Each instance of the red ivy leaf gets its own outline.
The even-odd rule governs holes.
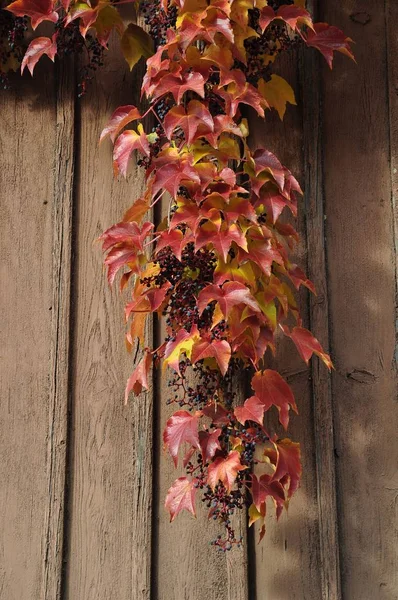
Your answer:
[[[199,314],[201,315],[206,306],[211,302],[215,300],[217,301],[224,316],[226,317],[234,305],[243,304],[251,308],[256,312],[260,312],[259,306],[247,287],[245,285],[238,282],[227,282],[222,287],[212,284],[204,288],[198,295],[198,306]]]
[[[195,486],[196,480],[190,480],[186,477],[179,477],[173,484],[168,491],[165,502],[165,508],[170,512],[170,521],[173,521],[176,516],[184,509],[190,512],[196,517],[195,506],[195,501],[197,490]]]
[[[125,392],[125,405],[128,401],[129,392],[133,391],[135,395],[139,395],[144,389],[147,390],[149,389],[148,381],[147,377],[152,363],[152,354],[146,351],[144,356],[128,380]]]
[[[265,409],[263,402],[256,396],[252,396],[244,402],[244,405],[235,408],[234,413],[238,421],[243,425],[249,420],[257,423],[261,425],[263,424],[263,420]]]
[[[272,405],[276,406],[279,412],[279,420],[286,431],[289,421],[289,410],[290,406],[297,414],[297,407],[295,403],[294,397],[290,387],[277,371],[270,370],[255,373],[251,383],[252,387],[263,406],[266,412]]]
[[[214,490],[219,481],[224,485],[228,492],[230,492],[235,481],[238,472],[247,468],[248,467],[242,465],[240,461],[240,455],[238,451],[231,451],[226,458],[219,457],[212,463],[210,465],[208,469],[208,475],[207,482],[213,490]]]
[[[294,327],[291,332],[286,326],[282,326],[284,333],[293,340],[303,360],[308,364],[313,352],[322,360],[330,371],[333,365],[329,355],[324,350],[319,342],[312,334],[309,330],[301,327]]]
[[[308,32],[306,42],[308,46],[317,48],[325,58],[330,68],[332,68],[334,51],[340,52],[352,59],[355,60],[349,44],[352,43],[352,39],[348,37],[337,27],[328,25],[327,23],[314,23],[314,31],[310,30]]]
[[[203,460],[204,463],[208,462],[215,454],[217,450],[221,450],[219,439],[222,430],[219,428],[212,432],[202,431],[199,432],[199,439]]]
[[[112,115],[107,125],[103,130],[100,137],[100,143],[109,135],[113,143],[117,136],[122,130],[125,126],[134,121],[138,119],[141,119],[141,115],[139,111],[135,106],[131,105],[126,105],[118,108]]]
[[[164,129],[167,137],[170,139],[174,130],[179,127],[183,130],[186,142],[189,146],[198,137],[214,131],[214,125],[212,117],[208,109],[200,102],[196,100],[192,100],[188,105],[186,109],[181,105],[173,107],[167,114],[164,120]]]
[[[273,442],[275,450],[267,447],[264,452],[264,456],[269,456],[272,463],[275,458],[275,452],[276,450],[276,468],[272,477],[273,481],[281,481],[284,485],[287,480],[289,484],[288,493],[288,499],[292,496],[294,492],[298,489],[302,471],[300,448],[300,444],[293,442],[290,439],[286,438],[279,441]]]
[[[150,156],[150,149],[148,139],[140,124],[138,127],[138,133],[130,130],[123,132],[117,139],[114,148],[113,157],[114,172],[116,176],[120,172],[125,178],[127,175],[127,169],[129,160],[132,153],[136,149],[146,156]]]
[[[213,402],[206,406],[202,409],[202,413],[206,416],[210,418],[213,424],[218,427],[220,426],[227,425],[230,423],[229,415],[228,411],[219,403]]]
[[[201,413],[197,412],[194,414],[182,410],[174,413],[168,420],[163,435],[163,439],[165,446],[169,451],[173,459],[175,466],[177,466],[178,460],[178,453],[181,445],[185,442],[198,449],[201,450],[199,442],[198,425],[198,419]]]
[[[34,31],[40,23],[46,20],[54,22],[54,23],[58,21],[58,14],[54,9],[55,4],[54,0],[16,0],[4,8],[19,17],[27,16],[31,18],[31,24]]]
[[[29,45],[25,53],[21,66],[21,74],[27,66],[32,76],[35,67],[39,59],[44,55],[47,55],[54,63],[55,56],[57,52],[57,47],[56,42],[57,34],[55,33],[51,39],[46,37],[39,37],[33,40]]]
[[[265,474],[258,478],[254,473],[252,476],[252,493],[253,503],[259,512],[261,509],[261,505],[266,501],[268,497],[272,498],[275,504],[277,512],[277,519],[280,515],[285,501],[285,492],[281,483],[277,480],[273,480],[271,476]]]
[[[193,346],[192,350],[191,361],[193,364],[200,360],[207,358],[214,357],[216,360],[222,374],[225,375],[228,369],[229,362],[231,357],[231,345],[225,340],[217,340],[209,341],[205,339],[199,339]]]

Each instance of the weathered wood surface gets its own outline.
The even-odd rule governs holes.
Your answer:
[[[322,18],[345,28],[347,34],[357,39],[356,52],[358,66],[339,63],[332,73],[324,71],[324,180],[330,314],[331,348],[335,366],[332,383],[337,463],[338,508],[343,599],[372,598],[392,600],[398,597],[397,488],[398,444],[395,313],[396,305],[395,264],[391,186],[388,84],[388,57],[393,55],[393,49],[387,46],[387,21],[384,3],[348,0],[342,4],[325,3]]]
[[[292,417],[289,435],[303,444],[304,476],[302,487],[278,525],[270,515],[264,542],[257,546],[257,532],[250,532],[245,550],[222,554],[211,551],[207,542],[219,533],[216,525],[207,522],[201,507],[196,521],[184,513],[171,526],[163,506],[165,493],[177,474],[162,450],[161,434],[170,409],[166,406],[167,380],[158,372],[148,393],[123,405],[125,381],[133,369],[135,356],[126,354],[124,343],[123,306],[116,290],[107,289],[99,244],[93,242],[105,228],[116,222],[142,189],[142,171],[134,167],[126,182],[112,179],[110,143],[98,147],[98,133],[116,105],[138,102],[138,76],[131,75],[114,49],[83,100],[76,100],[72,69],[65,68],[52,76],[39,64],[33,81],[26,77],[3,97],[0,140],[3,159],[1,195],[1,284],[0,525],[0,600],[353,600],[398,600],[397,437],[397,305],[398,85],[398,6],[396,2],[314,0],[311,4],[319,19],[340,25],[356,42],[357,65],[338,55],[333,73],[310,51],[301,54],[298,73],[293,55],[281,67],[297,93],[298,107],[289,107],[283,125],[272,115],[265,126],[253,121],[255,143],[268,146],[298,175],[306,190],[298,225],[302,240],[296,259],[316,283],[318,297],[300,294],[305,321],[330,351],[336,367],[331,377],[315,359],[308,369],[286,339],[275,361],[295,390],[300,414]],[[161,334],[157,324],[154,332],[148,327],[148,340]]]

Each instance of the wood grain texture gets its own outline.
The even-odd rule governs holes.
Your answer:
[[[158,600],[201,600],[205,598],[212,600],[248,600],[247,579],[247,545],[239,549],[235,548],[227,553],[220,552],[209,546],[210,541],[216,538],[218,534],[224,534],[223,528],[218,523],[208,519],[208,509],[201,501],[201,494],[198,492],[196,505],[197,519],[184,510],[171,524],[164,506],[165,498],[168,490],[176,478],[184,474],[181,459],[176,470],[171,457],[162,450],[163,446],[162,435],[167,420],[178,408],[177,404],[165,404],[172,394],[168,384],[171,378],[171,373],[169,368],[166,372],[157,372],[157,397],[156,441],[155,450],[158,455],[154,483],[157,503],[155,507],[154,522],[155,535],[154,542],[154,570],[152,598]],[[236,535],[246,537],[246,519],[240,516],[233,519]],[[166,335],[164,319],[157,323],[156,337],[159,343]],[[162,217],[168,213],[168,204],[166,200],[162,204]],[[187,375],[188,385],[194,385],[195,381],[193,375]],[[239,389],[238,396],[243,392]]]
[[[75,103],[74,90],[74,65],[66,61],[57,66],[56,75],[56,137],[53,203],[52,284],[53,298],[51,315],[52,319],[50,366],[51,372],[49,396],[49,417],[47,447],[48,485],[48,500],[46,518],[46,525],[43,532],[43,547],[45,551],[41,597],[46,600],[57,600],[61,597],[64,526],[67,429],[69,386],[71,277],[72,227],[75,152],[74,135],[75,120],[74,107]]]
[[[355,47],[358,66],[336,57],[333,73],[324,66],[325,198],[326,228],[330,293],[331,338],[332,354],[336,369],[332,377],[336,438],[339,524],[342,571],[342,595],[344,599],[366,599],[394,600],[398,599],[397,542],[397,465],[398,461],[397,434],[397,383],[394,357],[395,345],[395,269],[391,191],[389,123],[387,85],[386,15],[383,2],[375,3],[368,0],[349,0],[338,5],[331,2],[324,3],[321,18],[342,27],[347,35],[358,41]]]
[[[311,369],[302,361],[290,340],[280,338],[278,344],[276,360],[269,357],[269,366],[280,371],[292,387],[299,410],[299,416],[292,415],[287,434],[293,441],[300,442],[303,466],[303,477],[300,489],[291,501],[288,512],[276,523],[273,506],[269,502],[265,539],[257,545],[259,530],[255,529],[254,551],[255,559],[255,572],[250,575],[255,581],[253,596],[257,600],[319,600],[321,595],[320,551],[315,452],[311,375]],[[276,72],[286,78],[295,90],[298,106],[288,106],[284,121],[280,121],[276,113],[267,113],[265,125],[258,121],[250,126],[255,147],[267,147],[290,169],[304,187],[305,169],[303,152],[302,105],[304,101],[300,96],[300,84],[297,66],[298,56],[294,53],[275,64]],[[300,199],[297,227],[301,242],[295,253],[295,261],[307,271],[307,234],[304,201]],[[309,324],[308,295],[304,289],[299,298],[301,312],[305,324]],[[275,410],[268,417],[268,425],[282,437],[286,435],[277,419]]]
[[[325,240],[324,224],[325,220],[323,191],[321,78],[321,57],[319,53],[311,49],[304,48],[300,70],[301,76],[301,101],[303,113],[304,181],[304,206],[308,255],[307,264],[307,274],[316,286],[317,296],[310,295],[310,311],[309,322],[311,331],[321,342],[325,350],[329,352],[329,302],[326,269]],[[319,521],[320,560],[319,568],[321,575],[323,600],[339,600],[341,596],[337,518],[333,412],[330,375],[322,362],[315,358],[311,361],[313,414]],[[308,6],[317,21],[317,2],[311,1]]]
[[[72,600],[149,599],[150,593],[152,466],[152,391],[132,399],[127,406],[123,406],[125,382],[134,368],[134,354],[128,355],[124,346],[123,304],[117,289],[111,290],[107,287],[100,246],[95,240],[105,229],[118,221],[142,190],[143,172],[134,165],[127,181],[112,179],[111,145],[108,141],[98,146],[100,131],[116,107],[129,103],[138,103],[139,81],[129,73],[117,47],[112,47],[110,57],[81,103],[79,167],[76,214],[74,298],[75,303],[73,345],[74,358],[70,490],[66,597]]]
[[[57,116],[54,78],[38,65],[34,84],[29,77],[13,78],[14,89],[2,95],[2,119],[0,143],[2,159],[1,178],[1,273],[0,300],[1,309],[0,338],[1,367],[0,382],[1,396],[0,415],[0,531],[0,599],[5,600],[26,600],[49,597],[46,590],[56,590],[60,565],[59,556],[54,549],[61,544],[62,531],[63,455],[60,436],[65,427],[63,401],[54,391],[55,366],[58,360],[64,361],[63,348],[52,341],[57,319],[53,314],[53,302],[57,292],[53,269],[57,265],[59,241],[54,233],[54,221],[56,200],[53,196],[56,179],[53,169],[57,153],[56,123]]]

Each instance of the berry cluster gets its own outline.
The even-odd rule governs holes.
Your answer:
[[[10,87],[8,74],[10,70],[16,71],[21,63],[26,46],[24,36],[27,29],[27,22],[26,18],[20,17],[16,17],[12,14],[0,9],[0,85],[4,90]]]

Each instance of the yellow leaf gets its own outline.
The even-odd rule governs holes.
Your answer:
[[[294,5],[300,7],[305,8],[306,6],[306,0],[294,0]]]
[[[131,71],[141,57],[148,58],[153,54],[153,43],[152,39],[147,32],[136,24],[130,23],[124,33],[121,39],[121,49]]]
[[[276,109],[282,121],[286,110],[287,101],[291,104],[296,105],[295,95],[293,90],[286,80],[277,75],[273,74],[270,81],[266,82],[262,79],[259,80],[258,87],[259,91],[271,107]]]

